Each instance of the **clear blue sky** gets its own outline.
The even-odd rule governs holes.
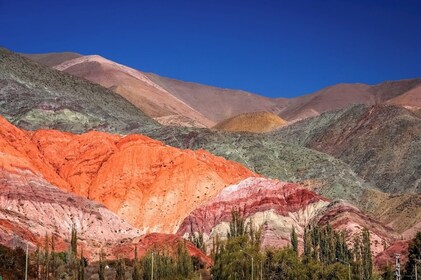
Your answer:
[[[115,61],[142,70],[178,79],[229,88],[241,89],[273,97],[289,97],[312,92],[329,85],[344,82],[376,83],[381,81],[421,76],[421,1],[411,0],[348,1],[332,0],[308,1],[297,0],[285,1],[228,1],[209,0],[173,1],[109,1],[101,0],[87,1],[0,0],[0,45],[17,52],[36,53],[71,51],[87,54],[98,54]]]

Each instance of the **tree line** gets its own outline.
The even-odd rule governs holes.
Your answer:
[[[386,266],[380,271],[374,271],[370,245],[370,232],[366,229],[354,238],[352,247],[346,243],[346,232],[336,231],[328,224],[324,226],[309,226],[304,229],[302,246],[300,246],[295,228],[291,229],[289,246],[279,249],[261,247],[261,229],[253,227],[253,221],[247,223],[237,210],[231,212],[231,220],[226,238],[215,237],[212,241],[210,252],[212,263],[209,273],[204,273],[205,267],[197,258],[189,256],[185,241],[179,242],[175,250],[163,247],[153,248],[139,259],[136,246],[134,259],[118,257],[109,261],[102,250],[97,262],[89,264],[78,244],[77,230],[73,227],[70,234],[70,246],[66,252],[57,252],[55,235],[45,235],[44,244],[30,255],[29,279],[46,280],[68,279],[73,280],[85,280],[96,274],[95,279],[104,280],[110,279],[121,280],[153,280],[204,279],[203,275],[216,280],[239,280],[260,279],[264,280],[287,279],[313,280],[320,279],[350,279],[354,280],[395,279],[395,272],[391,266]],[[0,245],[0,274],[4,279],[17,280],[24,279],[25,265],[25,251],[19,247],[12,249]],[[421,231],[409,242],[408,259],[402,271],[402,279],[415,279],[415,267],[421,265]],[[198,247],[206,251],[203,234],[197,233],[190,236],[190,240]],[[421,280],[420,266],[417,273]]]

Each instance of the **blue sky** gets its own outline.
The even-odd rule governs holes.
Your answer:
[[[421,77],[421,1],[410,0],[356,1],[305,1],[301,0],[281,1],[218,1],[187,1],[68,1],[64,0],[42,1],[0,0],[0,45],[17,52],[36,53],[71,51],[87,54],[98,54],[115,61],[138,69],[186,81],[192,81],[220,87],[242,89],[272,97],[290,97],[312,92],[329,85],[345,82],[359,82],[372,84],[387,80]]]

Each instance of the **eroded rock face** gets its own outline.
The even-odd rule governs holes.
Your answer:
[[[246,219],[247,224],[251,221],[254,227],[262,229],[262,239],[264,247],[282,247],[289,244],[291,230],[293,226],[300,238],[303,234],[304,228],[309,225],[325,225],[328,221],[335,229],[347,231],[349,241],[364,228],[369,229],[371,233],[373,254],[377,254],[383,250],[383,243],[390,244],[395,240],[396,236],[392,230],[373,220],[353,206],[343,202],[331,202],[298,184],[279,182],[281,181],[261,178],[249,178],[236,185],[229,186],[222,191],[213,199],[196,209],[184,220],[179,229],[178,233],[187,237],[192,232],[203,232],[205,237],[210,243],[212,238],[216,236],[225,237],[229,229],[229,223],[231,219],[231,211],[236,208]]]
[[[131,239],[140,235],[140,231],[136,229],[119,217],[100,204],[64,191],[50,184],[44,179],[28,170],[16,168],[12,171],[0,170],[0,243],[13,247],[28,243],[32,249],[43,243],[46,234],[56,237],[56,250],[67,250],[72,225],[77,229],[81,247],[86,248],[87,254],[92,254],[99,248],[108,244],[114,244],[120,240]]]
[[[0,164],[7,169],[27,169],[42,176],[49,182],[63,189],[104,204],[108,208],[134,226],[141,229],[141,233],[154,232],[173,233],[183,219],[198,206],[216,195],[226,186],[253,175],[253,173],[239,164],[231,162],[201,150],[197,151],[182,150],[166,146],[162,143],[141,135],[120,136],[99,132],[91,132],[79,135],[49,130],[30,132],[21,131],[2,118],[0,132]]]

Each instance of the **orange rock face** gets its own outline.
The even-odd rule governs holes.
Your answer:
[[[35,132],[26,132],[18,129],[2,118],[0,124],[0,167],[11,171],[15,168],[28,169],[35,173],[40,174],[50,183],[63,189],[102,203],[111,210],[144,232],[157,232],[170,233],[175,232],[182,220],[196,207],[219,193],[224,187],[254,175],[251,171],[238,164],[213,155],[205,151],[182,150],[166,146],[162,143],[141,135],[119,136],[94,131],[79,135],[50,130],[42,130]]]

